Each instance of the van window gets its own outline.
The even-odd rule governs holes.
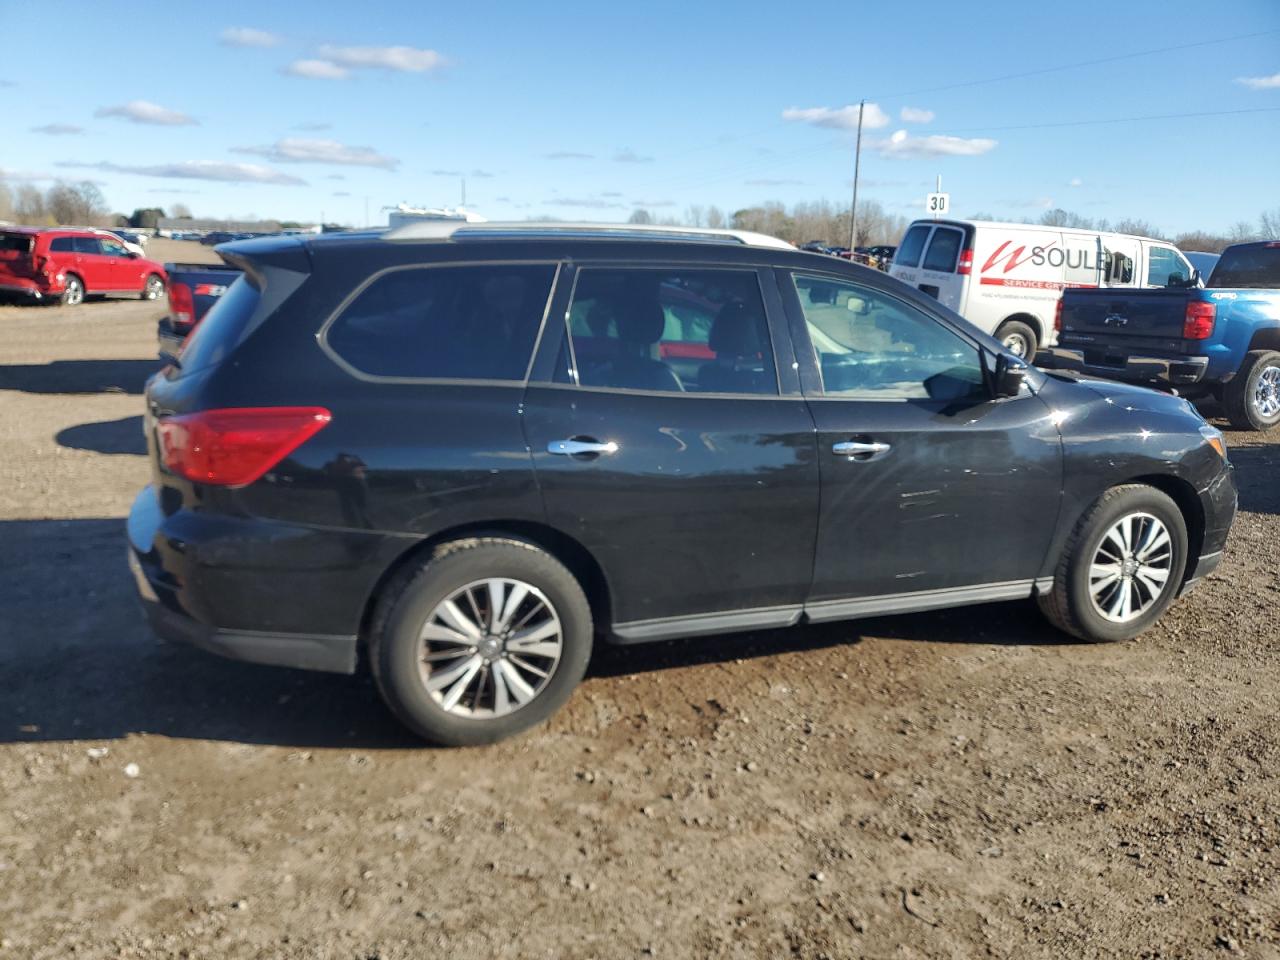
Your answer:
[[[935,271],[954,272],[964,235],[958,230],[939,228],[934,231],[923,264],[923,269]]]
[[[546,308],[556,268],[551,264],[495,264],[482,266],[433,267],[392,270],[379,276],[343,310],[324,335],[329,348],[356,370],[376,377],[523,381]]]
[[[1150,286],[1168,286],[1172,278],[1178,277],[1183,283],[1190,277],[1190,269],[1177,251],[1169,247],[1151,245],[1148,249],[1148,269],[1146,283]]]
[[[918,224],[911,227],[904,237],[902,242],[894,256],[895,265],[911,267],[918,266],[925,242],[932,227],[927,224]]]

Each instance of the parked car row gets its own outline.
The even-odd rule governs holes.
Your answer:
[[[127,524],[130,564],[153,627],[167,637],[248,661],[348,673],[366,661],[390,710],[422,737],[452,745],[492,742],[543,721],[571,696],[597,643],[634,643],[1033,597],[1060,630],[1089,641],[1135,637],[1219,562],[1237,504],[1223,437],[1183,399],[1139,388],[1038,370],[925,291],[837,257],[816,257],[759,234],[665,228],[422,222],[385,232],[233,243],[218,252],[242,270],[165,369],[147,382],[144,420],[153,480],[135,499]]]
[[[0,229],[0,294],[34,303],[58,302],[67,305],[78,305],[88,296],[127,293],[149,300],[158,299],[165,291],[167,275],[163,266],[128,248],[122,240],[111,232],[90,228],[40,228],[9,226]]]

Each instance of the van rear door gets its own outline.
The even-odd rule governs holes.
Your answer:
[[[946,307],[958,313],[962,310],[964,286],[971,262],[962,265],[961,258],[967,246],[965,231],[959,227],[940,223],[935,227],[922,257],[917,286],[920,290],[933,296]]]

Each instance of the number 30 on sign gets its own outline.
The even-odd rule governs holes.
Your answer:
[[[945,193],[931,193],[927,195],[927,203],[926,208],[929,213],[936,217],[947,213],[949,209],[949,194]]]

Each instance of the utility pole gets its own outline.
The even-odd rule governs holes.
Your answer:
[[[857,236],[857,205],[863,116],[866,100],[864,99],[859,102],[857,132],[855,151],[855,159],[852,194],[850,245],[851,252],[855,247]]]
[[[461,200],[460,205],[465,208],[466,204],[466,187],[465,176],[461,180]]]

